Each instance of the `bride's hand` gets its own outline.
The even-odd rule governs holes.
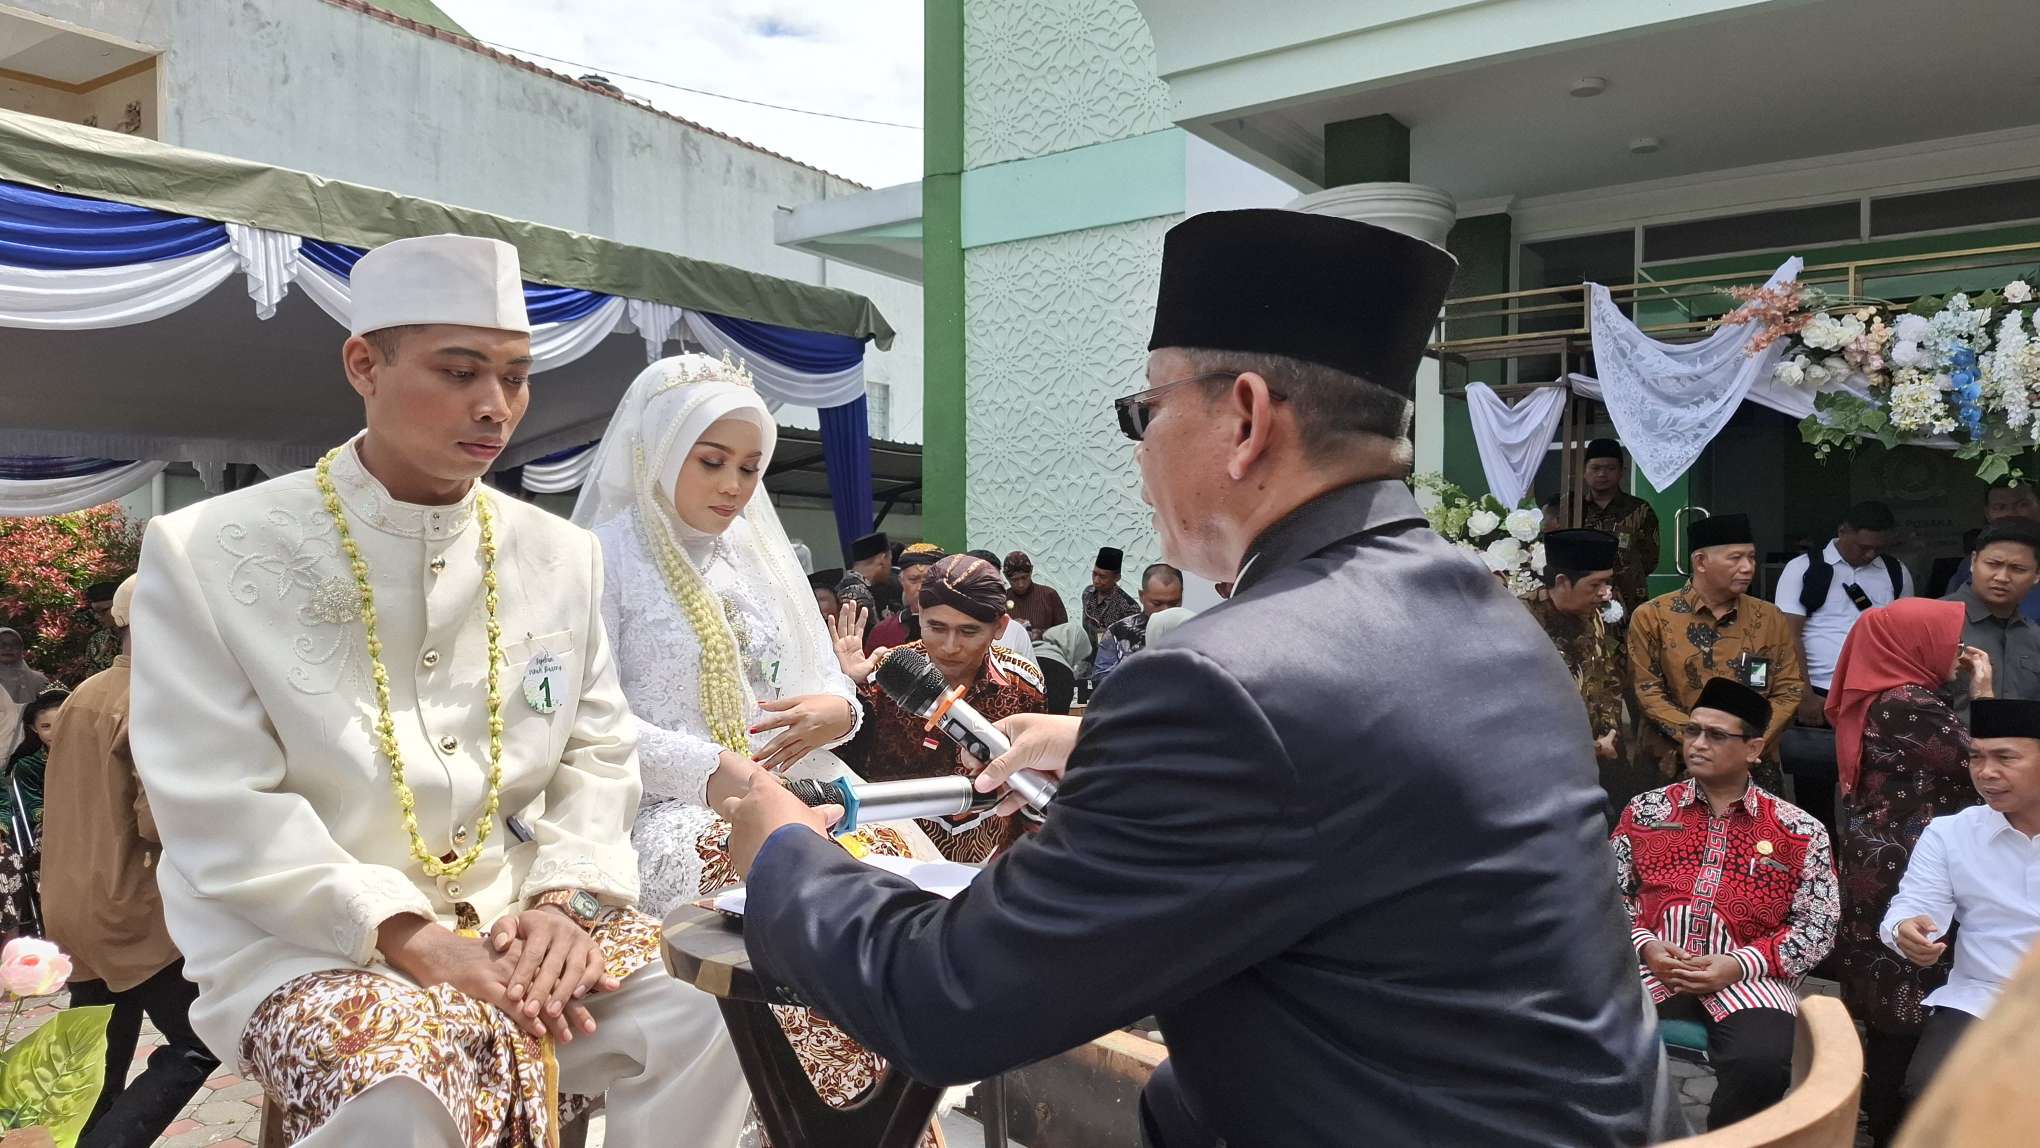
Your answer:
[[[756,757],[759,764],[776,772],[783,772],[811,752],[845,737],[855,725],[855,704],[835,694],[812,694],[759,703],[767,715],[750,732],[755,733],[776,729],[783,730]]]
[[[853,602],[842,605],[839,617],[827,620],[835,653],[842,671],[860,686],[870,678],[879,658],[885,651],[881,649],[866,655],[864,645],[868,612],[862,605]]]

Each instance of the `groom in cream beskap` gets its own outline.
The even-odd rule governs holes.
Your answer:
[[[701,1055],[724,1037],[713,999],[667,977],[657,965],[657,924],[635,911],[639,869],[629,836],[640,793],[634,736],[600,618],[601,552],[589,533],[482,485],[530,401],[531,335],[515,248],[495,240],[435,235],[391,243],[363,257],[352,274],[354,321],[341,355],[347,380],[365,401],[366,430],[307,470],[153,520],[145,538],[136,603],[131,743],[164,843],[159,875],[166,920],[200,992],[191,1022],[214,1053],[263,1085],[293,1144],[374,1147],[549,1144],[557,1134],[556,1094],[606,1094],[609,1145],[733,1144],[749,1100],[733,1057]]]

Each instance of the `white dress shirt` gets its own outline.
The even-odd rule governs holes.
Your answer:
[[[1893,586],[1882,556],[1862,566],[1852,566],[1841,556],[1836,541],[1830,540],[1820,556],[1834,571],[1824,605],[1806,621],[1802,637],[1808,684],[1824,691],[1830,689],[1834,670],[1847,636],[1862,613],[1846,594],[1845,585],[1857,584],[1874,605],[1887,605],[1898,597],[1913,595],[1914,586],[1910,570],[1900,563],[1900,586]],[[1774,594],[1774,602],[1783,613],[1798,617],[1807,617],[1800,600],[1811,557],[1806,554],[1790,560],[1781,572]]]
[[[1930,916],[1940,933],[1959,922],[1952,972],[1947,983],[1924,999],[1926,1006],[1953,1008],[1977,1017],[1985,1016],[2040,933],[2040,837],[2030,838],[2010,825],[2005,816],[1983,805],[1931,820],[1915,847],[1912,859],[1879,930],[1883,941],[1896,951],[1895,930],[1903,921],[1920,916]]]
[[[412,853],[374,729],[378,710],[353,575],[309,469],[151,520],[144,543],[134,610],[131,744],[164,845],[158,876],[166,922],[200,994],[190,1020],[210,1049],[231,1063],[248,1019],[271,992],[300,975],[359,968],[396,976],[377,956],[378,925],[406,912],[455,926],[460,903],[473,907],[484,929],[527,898],[549,889],[583,888],[616,905],[636,901],[639,865],[627,833],[640,797],[636,737],[600,618],[601,556],[592,535],[529,504],[476,489],[456,505],[422,506],[395,501],[348,449],[336,459],[331,475],[371,581],[396,733],[421,835],[431,850],[464,851],[479,837],[490,763],[483,566],[474,502],[485,496],[493,513],[501,636],[502,797],[480,859],[459,877],[427,877]],[[558,668],[550,712],[527,698],[526,670],[541,655]],[[544,798],[530,842],[520,844],[504,823]]]

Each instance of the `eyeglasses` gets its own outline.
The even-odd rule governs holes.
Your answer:
[[[1222,378],[1234,378],[1243,372],[1230,369],[1210,371],[1165,383],[1115,400],[1114,405],[1120,430],[1132,441],[1141,442],[1154,416],[1154,402],[1165,393],[1188,384]],[[1268,392],[1272,400],[1283,401],[1288,396],[1271,388]]]
[[[1732,740],[1743,741],[1750,740],[1754,735],[1733,733],[1725,730],[1690,723],[1684,725],[1681,732],[1686,741],[1700,740],[1712,745],[1718,745]]]

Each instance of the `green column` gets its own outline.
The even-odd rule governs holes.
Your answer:
[[[965,546],[966,516],[965,287],[962,226],[964,6],[956,0],[927,0],[925,9],[924,154],[923,200],[924,388],[922,476],[923,533],[927,539],[954,551]]]
[[[1459,263],[1448,293],[1449,298],[1493,294],[1510,290],[1510,258],[1512,247],[1512,218],[1504,212],[1456,221],[1447,238],[1447,248]],[[1476,496],[1488,490],[1464,396],[1455,394],[1444,397],[1443,472],[1446,478]],[[1506,362],[1498,359],[1471,363],[1463,373],[1455,368],[1445,381],[1452,386],[1481,381],[1495,387],[1506,381]],[[1508,334],[1507,319],[1499,316],[1447,323],[1444,332],[1447,339],[1483,337]]]
[[[1325,186],[1330,187],[1369,182],[1407,182],[1410,178],[1410,144],[1408,128],[1392,116],[1385,114],[1329,123],[1325,127]]]
[[[1690,504],[1692,479],[1690,470],[1671,483],[1665,491],[1657,491],[1641,472],[1633,474],[1633,494],[1651,504],[1659,519],[1661,556],[1657,570],[1648,580],[1648,590],[1654,596],[1672,592],[1685,584],[1686,576],[1677,572],[1685,557],[1678,554],[1674,525],[1678,511]]]

